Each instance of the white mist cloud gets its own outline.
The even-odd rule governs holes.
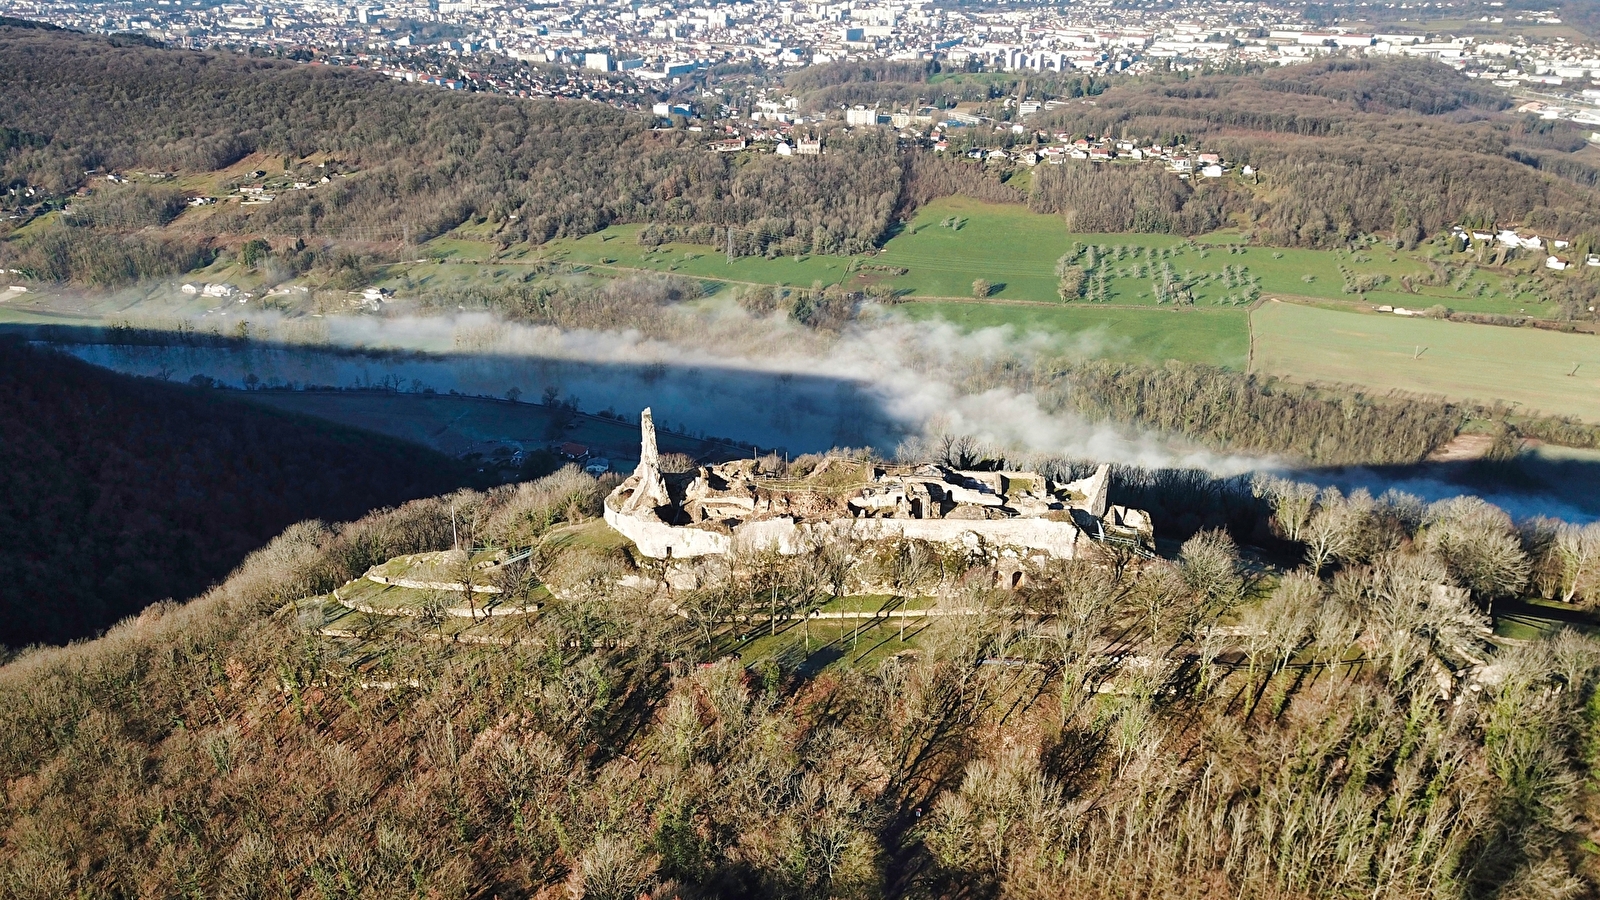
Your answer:
[[[1267,460],[1179,446],[1150,433],[1086,421],[1071,413],[1047,412],[1033,394],[999,386],[970,391],[963,384],[982,367],[1004,361],[1031,367],[1041,356],[1089,355],[1099,350],[1093,335],[1076,335],[1066,342],[1043,333],[1020,334],[1008,325],[967,332],[945,322],[914,322],[885,318],[859,323],[834,340],[780,319],[756,319],[723,310],[694,315],[697,327],[678,330],[673,339],[652,338],[637,331],[564,330],[499,321],[480,313],[443,318],[358,319],[329,329],[332,340],[351,346],[437,352],[469,348],[480,359],[524,360],[532,358],[580,363],[662,366],[662,383],[711,368],[727,374],[820,377],[848,383],[877,407],[875,413],[893,426],[892,432],[864,435],[886,452],[905,436],[931,436],[943,432],[969,435],[1008,450],[1156,467],[1190,466],[1230,475],[1271,465]],[[775,402],[772,395],[754,385],[749,392],[730,391],[719,398],[731,422]]]
[[[339,316],[309,322],[258,314],[249,316],[251,332],[260,339],[248,350],[196,347],[99,347],[74,350],[92,362],[140,374],[164,374],[178,381],[200,373],[237,385],[252,375],[264,383],[345,386],[381,383],[491,396],[516,388],[530,401],[547,388],[578,398],[585,411],[611,408],[630,416],[649,405],[664,426],[808,452],[835,446],[873,446],[888,454],[907,439],[928,441],[942,434],[967,435],[1021,457],[1063,457],[1157,468],[1198,468],[1224,477],[1263,470],[1344,488],[1399,489],[1431,500],[1477,492],[1516,515],[1546,514],[1580,522],[1594,517],[1579,506],[1554,497],[1505,491],[1486,494],[1426,476],[1395,479],[1370,470],[1303,471],[1270,458],[1207,451],[1126,425],[1090,422],[1072,413],[1046,410],[1036,395],[999,383],[991,375],[997,365],[1031,367],[1050,358],[1095,356],[1115,349],[1102,331],[1063,337],[1000,326],[967,332],[943,321],[915,322],[888,315],[870,315],[838,336],[822,335],[780,317],[756,318],[731,305],[667,310],[645,330],[569,330],[504,321],[490,314]]]

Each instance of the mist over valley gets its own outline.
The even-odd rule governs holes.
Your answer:
[[[2,0],[0,42],[0,897],[511,900],[1324,900],[1575,900],[1600,894],[1600,136],[1600,23],[1586,2],[1047,4],[873,2],[274,4]]]

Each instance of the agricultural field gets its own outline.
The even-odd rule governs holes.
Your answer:
[[[822,255],[781,256],[770,259],[762,257],[739,257],[730,262],[721,250],[710,246],[684,243],[665,243],[655,247],[641,246],[638,237],[643,225],[618,225],[581,238],[554,240],[541,248],[546,258],[569,263],[621,270],[649,270],[730,282],[808,287],[818,280],[829,286],[843,281],[860,258]]]
[[[1116,358],[1157,364],[1170,359],[1240,369],[1246,367],[1249,337],[1248,312],[1242,309],[1200,308],[1135,309],[1082,305],[1043,305],[942,301],[901,303],[895,311],[917,321],[943,319],[967,331],[1011,325],[1020,334],[1054,336],[1057,351],[1077,357]]]
[[[737,258],[730,263],[715,247],[676,243],[647,248],[638,243],[639,226],[615,226],[584,238],[553,241],[540,251],[551,258],[579,265],[662,271],[724,281],[808,287],[817,282],[863,288],[881,282],[909,300],[972,298],[974,279],[989,281],[995,299],[1060,304],[1056,263],[1065,254],[1086,274],[1076,304],[1130,306],[1246,306],[1263,295],[1284,294],[1328,300],[1425,308],[1440,304],[1465,312],[1544,316],[1550,312],[1529,272],[1474,266],[1466,253],[1431,258],[1428,245],[1408,253],[1377,244],[1355,250],[1292,250],[1246,245],[1235,231],[1225,231],[1191,240],[1168,235],[1071,233],[1059,217],[1032,213],[1024,207],[950,197],[926,205],[875,254],[853,257],[790,256]]]
[[[1600,422],[1600,337],[1523,328],[1497,327],[1382,314],[1341,311],[1288,302],[1267,302],[1253,313],[1254,371],[1295,381],[1355,385],[1381,394],[1393,391],[1487,402],[1497,400],[1517,404],[1521,411],[1574,416],[1590,422]]]

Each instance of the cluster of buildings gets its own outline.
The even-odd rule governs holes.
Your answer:
[[[543,0],[282,0],[266,3],[220,3],[210,0],[0,0],[0,12],[88,30],[137,31],[179,46],[271,49],[312,62],[366,68],[399,80],[451,89],[598,101],[644,112],[707,134],[711,150],[731,152],[752,148],[802,156],[820,152],[815,125],[892,126],[906,143],[1028,166],[1078,160],[1159,163],[1183,178],[1219,178],[1234,170],[1221,158],[1186,147],[1165,147],[1040,133],[1026,125],[1031,115],[1062,101],[1020,96],[953,108],[809,108],[800,97],[738,80],[834,60],[935,62],[946,69],[1080,74],[1102,79],[1123,73],[1241,63],[1286,64],[1332,53],[1403,56],[1433,59],[1517,93],[1522,113],[1594,125],[1590,140],[1600,145],[1600,47],[1561,36],[1556,12],[1509,10],[1466,35],[1431,32],[1426,21],[1453,14],[1450,1],[1407,4],[1418,18],[1381,30],[1311,26],[1297,10],[1269,2],[1209,0],[1136,8],[1106,0],[1068,5],[955,6],[914,0]],[[310,184],[247,186],[242,203],[270,203],[275,190],[312,189]]]
[[[1600,268],[1600,253],[1590,252],[1573,253],[1573,244],[1569,240],[1549,238],[1514,228],[1504,228],[1489,230],[1458,227],[1452,229],[1453,237],[1461,244],[1463,249],[1474,247],[1500,247],[1510,250],[1524,250],[1545,254],[1544,267],[1556,271],[1563,271],[1580,264],[1589,267]]]
[[[333,61],[382,69],[397,77],[451,88],[596,98],[673,90],[709,70],[765,72],[841,60],[937,61],[946,67],[1107,75],[1161,68],[1187,69],[1239,62],[1290,63],[1337,51],[1427,57],[1507,86],[1557,92],[1550,105],[1592,115],[1600,97],[1600,49],[1559,36],[1545,37],[1560,20],[1557,12],[1512,10],[1463,31],[1513,36],[1438,34],[1427,21],[1460,14],[1452,2],[1406,3],[1415,16],[1384,32],[1311,26],[1299,7],[1258,0],[1205,0],[1144,6],[1101,0],[1072,4],[965,6],[910,0],[535,0],[284,0],[218,3],[213,0],[3,0],[0,12],[86,30],[140,32],[182,47],[235,46],[311,53]],[[473,60],[466,68],[429,64],[441,60]],[[502,67],[477,62],[485,56],[507,61]],[[561,66],[568,74],[554,78],[546,66]]]
[[[1185,144],[1165,145],[1108,138],[1074,138],[1072,134],[1059,133],[1047,138],[1041,133],[1036,138],[1055,141],[1041,145],[1004,148],[969,148],[964,155],[973,159],[1002,160],[1031,167],[1042,163],[1061,164],[1071,160],[1095,162],[1127,161],[1159,165],[1182,178],[1220,178],[1236,169],[1218,153],[1201,151]],[[1248,164],[1237,169],[1241,177],[1254,178],[1258,172]],[[948,138],[940,137],[933,145],[935,152],[948,150]]]
[[[970,159],[1032,167],[1042,164],[1061,164],[1071,161],[1141,163],[1159,165],[1181,178],[1221,178],[1231,173],[1246,179],[1256,178],[1259,172],[1249,164],[1239,166],[1219,154],[1181,143],[1172,145],[1102,136],[1079,137],[1070,133],[1039,130],[1022,123],[1001,122],[959,110],[901,109],[891,112],[860,106],[844,110],[844,120],[849,128],[889,127],[898,130],[902,144],[914,143],[936,152],[958,153]],[[773,152],[783,156],[821,153],[821,140],[803,135],[807,117],[780,113],[770,122],[758,111],[745,120],[730,116],[715,129],[723,136],[707,145],[714,152]],[[1055,103],[1022,102],[1020,115],[1029,116]],[[1006,146],[997,146],[996,136],[1009,138]],[[988,130],[967,132],[977,126],[988,126]],[[787,98],[788,108],[793,109],[793,97]]]

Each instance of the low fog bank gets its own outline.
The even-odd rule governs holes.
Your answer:
[[[1600,518],[1600,503],[1541,483],[1467,484],[1443,469],[1301,469],[1274,459],[1206,451],[1136,429],[1045,410],[1033,394],[997,385],[989,373],[1007,366],[1032,366],[1052,356],[1093,354],[1098,348],[1094,332],[1064,342],[1003,327],[964,332],[946,323],[913,323],[887,317],[868,318],[835,335],[819,333],[779,318],[754,318],[737,309],[671,311],[676,320],[647,334],[638,330],[563,329],[504,321],[485,313],[424,316],[337,316],[310,322],[260,316],[249,321],[250,340],[229,343],[171,342],[61,344],[62,349],[95,364],[123,372],[178,381],[206,378],[230,387],[252,389],[358,388],[572,402],[585,411],[613,410],[631,419],[648,405],[664,426],[684,433],[727,438],[798,454],[836,447],[871,447],[886,455],[934,445],[941,435],[965,435],[1020,460],[1093,460],[1149,468],[1195,468],[1220,477],[1267,472],[1348,490],[1401,490],[1429,501],[1476,494],[1519,517],[1544,515],[1578,522]]]
[[[585,411],[611,409],[631,416],[646,405],[654,408],[658,420],[677,430],[732,438],[801,453],[841,446],[872,447],[888,455],[909,438],[959,433],[1008,451],[1098,460],[1149,467],[1196,467],[1220,474],[1238,474],[1262,465],[1259,460],[1180,446],[1146,433],[1043,410],[1033,394],[984,384],[980,375],[997,364],[1030,366],[1044,353],[1062,353],[1064,349],[1041,337],[1019,337],[1009,326],[965,333],[945,323],[914,323],[885,319],[857,324],[839,335],[824,335],[779,319],[752,318],[736,310],[696,315],[696,328],[676,328],[669,339],[627,331],[568,330],[506,322],[480,312],[450,316],[329,317],[311,328],[265,316],[251,321],[248,343],[97,343],[60,345],[83,360],[123,372],[187,382],[199,375],[233,388],[369,388],[506,397],[512,390],[526,403],[547,395],[574,400]],[[1090,353],[1089,339],[1078,337],[1067,352]]]

